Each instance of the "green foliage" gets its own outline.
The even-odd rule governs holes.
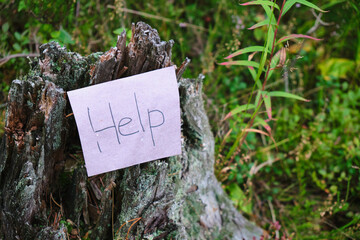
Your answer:
[[[229,193],[229,195],[234,204],[239,210],[244,212],[248,214],[251,214],[252,210],[252,206],[251,202],[246,196],[239,186],[239,185],[235,183],[231,183],[230,185],[226,187],[226,189]]]
[[[360,113],[354,109],[359,109],[360,89],[350,90],[345,83],[343,87],[332,90],[327,88],[329,102],[324,103],[321,111],[317,113],[300,105],[286,108],[277,114],[278,120],[274,138],[279,139],[295,136],[301,141],[289,141],[284,144],[279,144],[279,152],[266,155],[260,152],[255,156],[261,161],[268,161],[269,157],[277,160],[278,162],[265,167],[258,172],[257,179],[269,179],[287,191],[262,193],[259,199],[264,199],[267,195],[280,201],[280,206],[284,205],[290,210],[284,221],[295,232],[307,231],[307,236],[316,237],[320,229],[324,227],[321,223],[325,225],[335,220],[338,227],[354,221],[350,226],[356,226],[360,216],[358,203],[359,198],[357,193],[360,189],[358,184],[360,179],[358,166],[360,165],[359,131]],[[333,230],[327,233],[323,231],[324,237],[332,238],[337,231]],[[287,189],[286,181],[291,181],[294,185]],[[315,198],[309,206],[307,199]],[[298,216],[308,216],[303,218]]]
[[[267,83],[275,68],[279,68],[285,66],[286,56],[286,51],[284,47],[280,46],[279,50],[276,49],[276,46],[285,41],[300,38],[307,38],[315,40],[320,40],[318,39],[307,35],[299,34],[292,34],[281,38],[277,41],[277,33],[280,27],[279,24],[282,16],[297,2],[313,8],[317,10],[323,11],[315,5],[304,0],[298,1],[283,1],[281,8],[273,1],[253,1],[241,4],[242,6],[253,5],[261,5],[265,11],[268,18],[248,29],[254,29],[266,25],[267,27],[267,35],[265,35],[264,43],[264,47],[256,46],[249,47],[239,50],[225,58],[226,59],[232,58],[241,54],[253,52],[247,59],[251,60],[258,50],[262,53],[259,63],[252,61],[234,61],[221,63],[220,65],[234,65],[247,66],[254,80],[254,84],[247,106],[251,102],[255,87],[256,85],[259,91],[256,99],[255,100],[255,110],[248,122],[247,127],[238,133],[235,140],[223,161],[227,160],[235,154],[237,154],[237,149],[241,147],[245,140],[249,131],[256,131],[264,135],[268,136],[274,141],[272,137],[271,128],[268,124],[259,124],[268,131],[268,135],[260,129],[258,130],[251,129],[254,124],[255,120],[259,120],[258,112],[262,107],[262,103],[264,103],[266,112],[268,117],[267,121],[271,121],[272,119],[271,97],[282,97],[308,101],[303,98],[293,94],[278,91],[270,93],[264,90],[267,85]],[[274,13],[274,9],[279,10],[277,23],[275,20]],[[227,117],[232,116],[234,112],[238,112],[239,106],[234,110]],[[260,78],[263,72],[265,72],[262,81]],[[258,69],[256,74],[254,67]],[[248,110],[247,107],[241,111]],[[274,51],[278,51],[276,55]],[[279,65],[276,64],[280,61]]]
[[[337,79],[342,78],[346,78],[349,72],[353,72],[355,69],[356,62],[349,59],[337,58],[330,58],[320,64],[319,67],[321,74],[326,80],[330,80],[332,78]]]
[[[316,239],[320,236],[334,238],[340,231],[345,237],[349,233],[353,234],[351,229],[359,229],[359,206],[353,203],[359,201],[358,197],[360,154],[358,130],[360,121],[359,116],[358,96],[359,86],[353,82],[350,90],[348,81],[343,81],[352,75],[359,77],[356,65],[357,54],[354,60],[324,56],[323,49],[317,50],[310,45],[305,52],[300,52],[304,59],[302,67],[306,65],[320,71],[318,87],[308,92],[320,90],[317,98],[313,98],[311,105],[301,105],[288,101],[282,107],[276,100],[274,105],[269,97],[285,97],[305,101],[309,101],[293,93],[278,91],[258,91],[254,104],[236,105],[224,119],[228,121],[230,130],[225,136],[218,148],[220,161],[218,174],[221,179],[225,179],[226,185],[241,184],[248,193],[244,198],[252,198],[259,193],[258,199],[276,199],[278,209],[286,207],[285,216],[280,212],[268,211],[270,224],[274,218],[274,214],[281,217],[281,225],[287,227],[282,236],[289,237],[289,232],[293,232],[297,235]],[[301,34],[291,34],[277,40],[277,44],[286,42],[286,55],[280,52],[276,63],[267,63],[273,68],[282,63],[280,67],[284,73],[274,75],[286,82],[290,77],[304,81],[310,81],[311,75],[299,76],[300,71],[296,69],[289,72],[287,64],[289,61],[296,62],[300,57],[291,59],[291,51],[297,44],[289,45],[288,40],[301,38],[319,40],[318,38]],[[258,130],[264,147],[260,149],[255,136],[249,134],[246,139],[246,146],[240,146],[242,150],[237,150],[234,146],[241,143],[239,136],[244,135],[240,129],[248,130],[249,126],[261,126],[269,132],[271,126],[273,136],[278,142],[270,145],[264,137],[265,133]],[[265,49],[269,49],[272,43],[268,38],[276,35],[272,31],[273,22],[269,20],[272,16],[268,8],[271,4],[269,2],[263,5],[264,1],[256,1],[250,3],[262,5],[268,17],[268,21],[264,20],[249,29],[253,29],[268,24],[268,34],[261,35],[266,38]],[[257,87],[260,88],[258,81],[262,75],[261,70],[265,66],[266,52],[259,48],[253,51],[262,51],[258,73],[251,68],[249,69]],[[285,14],[296,2],[323,11],[307,1],[287,1],[284,8]],[[262,97],[265,111],[249,115],[243,112],[255,109]],[[232,199],[239,194],[235,187],[226,187]],[[227,59],[240,55],[243,49],[230,55]],[[234,60],[221,65],[240,65]],[[272,191],[262,191],[263,186],[258,186],[265,179],[264,187]],[[276,115],[277,122],[271,123],[272,115]],[[263,206],[254,200],[254,208]],[[306,57],[307,53],[313,54],[311,60]],[[312,201],[305,200],[320,195]],[[311,106],[315,107],[319,112],[314,112]],[[243,124],[244,118],[248,120],[248,124]],[[265,75],[262,85],[268,80]],[[342,226],[334,230],[330,230],[335,226]],[[283,33],[283,31],[278,25],[277,30]],[[287,54],[290,60],[283,60]],[[255,215],[261,215],[255,209]],[[314,56],[319,64],[314,63]],[[303,42],[300,51],[305,47]],[[299,216],[308,216],[300,219]],[[313,77],[317,72],[313,71]],[[341,88],[338,82],[342,82]],[[267,114],[268,120],[264,120]],[[276,152],[270,151],[276,148]],[[249,60],[254,57],[250,55]]]
[[[37,53],[39,44],[54,40],[70,49],[85,55],[93,52],[104,51],[115,45],[118,36],[124,29],[129,40],[131,36],[131,22],[142,20],[156,28],[163,40],[174,39],[173,62],[179,66],[186,57],[190,57],[192,62],[184,77],[196,77],[200,72],[205,75],[204,85],[206,105],[216,141],[216,173],[237,208],[269,232],[270,236],[292,236],[296,239],[344,239],[349,236],[360,240],[360,208],[359,203],[360,157],[360,112],[360,92],[359,88],[360,68],[360,8],[357,0],[318,0],[314,1],[296,0],[287,0],[284,6],[280,26],[276,26],[283,1],[252,1],[258,6],[240,6],[237,1],[214,0],[191,3],[183,0],[175,1],[162,0],[136,1],[109,0],[103,1],[22,0],[16,1],[4,1],[0,0],[0,58],[19,53]],[[0,107],[0,136],[4,131],[4,104],[11,81],[27,72],[28,64],[26,58],[14,58],[0,66]],[[314,13],[330,26],[319,24],[315,32],[307,33],[317,22],[310,8],[315,9]],[[221,66],[217,65],[225,59],[230,59],[234,66],[226,62]],[[246,132],[244,144],[239,148],[239,143]],[[324,39],[316,42],[308,38]],[[275,49],[270,62],[273,43]],[[250,128],[248,124],[252,118],[253,122]],[[134,10],[135,14],[125,10]]]
[[[67,31],[62,28],[61,27],[59,31],[54,31],[50,34],[52,38],[51,41],[56,41],[60,43],[62,45],[66,45],[73,44],[75,43],[71,36]]]

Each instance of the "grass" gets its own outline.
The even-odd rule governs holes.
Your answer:
[[[360,34],[357,30],[360,25],[360,7],[356,0],[344,1],[310,1],[329,12],[320,15],[307,7],[295,4],[281,20],[281,27],[277,29],[279,37],[295,33],[306,33],[316,27],[310,35],[324,40],[319,42],[308,40],[285,43],[287,59],[281,67],[275,71],[262,90],[269,92],[283,91],[301,96],[312,101],[308,103],[282,98],[273,98],[271,104],[273,121],[268,123],[276,145],[266,136],[257,132],[248,132],[240,147],[234,144],[247,126],[253,112],[243,111],[224,120],[227,114],[238,107],[249,103],[249,97],[254,93],[252,74],[243,66],[220,66],[225,57],[239,49],[251,46],[262,46],[267,33],[266,26],[251,30],[246,28],[266,19],[266,15],[257,7],[241,6],[235,1],[214,0],[189,3],[183,0],[175,1],[158,0],[142,1],[106,1],[99,5],[97,1],[71,1],[67,4],[60,0],[35,2],[23,0],[16,2],[1,1],[0,57],[21,53],[37,53],[37,46],[53,39],[82,54],[105,50],[113,46],[120,28],[124,28],[130,33],[130,23],[142,20],[157,29],[163,40],[174,39],[173,62],[179,66],[186,56],[192,59],[190,67],[185,73],[185,77],[196,77],[200,72],[205,75],[204,86],[206,106],[216,141],[216,174],[236,206],[245,215],[274,236],[297,239],[359,239],[360,225],[359,183],[360,177],[360,90],[359,86],[360,52]],[[27,60],[23,58],[13,58],[1,66],[0,105],[4,103],[11,81],[27,71]],[[257,115],[266,121],[268,112],[264,106]],[[248,61],[247,55],[238,55],[235,60]],[[0,134],[3,134],[4,116],[2,112]],[[252,60],[260,62],[260,54],[256,54]],[[254,128],[266,132],[265,128]],[[276,1],[281,8],[282,1]],[[229,154],[233,145],[235,150]]]

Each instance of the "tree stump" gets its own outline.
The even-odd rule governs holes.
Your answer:
[[[177,69],[181,106],[182,128],[182,155],[154,161],[88,178],[86,172],[75,122],[66,92],[70,90],[170,66],[173,41],[161,41],[157,32],[145,23],[140,22],[132,26],[132,37],[127,47],[125,32],[119,36],[117,46],[104,53],[95,53],[85,57],[69,51],[53,42],[40,46],[41,57],[30,62],[31,70],[22,80],[14,80],[9,91],[5,132],[0,148],[0,239],[73,239],[79,237],[86,239],[255,239],[259,239],[262,233],[261,229],[248,221],[235,209],[214,176],[214,141],[203,105],[202,94],[202,77],[195,79],[184,79],[180,77],[189,61],[188,59]]]

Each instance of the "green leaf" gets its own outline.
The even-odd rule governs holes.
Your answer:
[[[263,39],[264,39],[266,35],[266,31],[265,33],[261,28],[255,28],[253,32],[255,40],[259,42]]]
[[[251,52],[260,52],[264,51],[264,47],[262,46],[249,46],[251,47],[247,47],[239,50],[231,54],[224,59],[229,59],[239,55]]]
[[[327,12],[323,10],[319,8],[319,7],[312,3],[305,0],[290,0],[286,2],[283,9],[282,15],[285,15],[295,3],[299,3],[314,9],[319,11],[322,12]]]
[[[19,32],[15,32],[14,35],[15,39],[18,41],[22,40],[21,39],[21,34]]]
[[[286,2],[283,8],[282,16],[284,16],[297,1],[298,0],[290,0],[286,1]]]
[[[263,91],[262,94],[264,101],[267,114],[269,119],[272,119],[272,115],[271,102],[271,98],[268,93],[269,92]]]
[[[250,109],[254,109],[255,107],[255,105],[251,104],[245,104],[243,105],[239,105],[227,114],[223,120],[223,121],[241,112],[242,112],[246,111]]]
[[[54,31],[50,34],[53,39],[54,40],[60,42],[60,44],[73,44],[75,43],[71,36],[65,29],[62,28],[58,31]]]
[[[319,7],[312,3],[308,1],[304,0],[297,0],[297,3],[299,3],[314,9],[317,10],[321,12],[327,12],[323,10],[319,8]]]
[[[268,7],[270,6],[264,5],[263,6],[263,7],[269,19],[275,19],[275,17],[273,13],[273,8]]]
[[[7,22],[2,25],[2,29],[3,33],[7,33],[9,28],[9,23]]]
[[[264,67],[267,59],[267,55],[268,51],[263,51],[262,54],[258,70],[257,75],[255,81],[255,83],[260,90],[262,87],[262,83],[261,85],[260,77],[263,70],[264,72]],[[272,25],[269,25],[268,33],[266,38],[265,49],[267,49],[269,50],[271,45],[269,44],[273,42],[274,33]]]
[[[272,25],[277,25],[276,21],[274,20],[276,19],[272,19],[270,23],[270,19],[266,19],[254,25],[247,29],[251,30],[267,25],[271,24]]]
[[[271,128],[265,120],[258,116],[257,116],[254,121],[253,127],[260,125],[264,127],[270,134],[271,132]]]
[[[229,193],[230,198],[234,203],[237,208],[244,212],[248,214],[251,214],[252,210],[252,207],[251,202],[246,196],[239,186],[235,183],[231,183],[230,185],[226,187],[226,188]]]
[[[255,72],[254,68],[250,67],[248,67],[248,69],[254,81],[256,80],[256,70]]]
[[[50,33],[51,37],[55,39],[58,39],[60,35],[60,31],[54,31]]]
[[[268,75],[268,79],[270,79],[280,59],[280,58],[279,54],[275,54],[273,58],[272,59],[270,66],[269,74]]]
[[[18,43],[14,43],[16,44],[13,44],[13,48],[17,51],[21,51],[21,47]]]
[[[65,29],[62,28],[58,31],[54,31],[50,34],[53,39],[51,39],[57,41],[61,44],[59,45],[74,44],[75,42],[71,36]]]
[[[20,12],[24,9],[26,9],[26,5],[24,0],[22,0],[19,2],[18,11],[19,12]]]
[[[71,36],[65,29],[61,28],[60,31],[59,39],[62,43],[67,44],[73,44],[75,43]]]
[[[261,91],[258,91],[257,95],[255,99],[255,106],[258,106],[258,104],[260,100],[261,95]]]
[[[330,80],[331,78],[332,77],[338,79],[342,78],[346,78],[347,74],[350,72],[354,71],[356,65],[355,62],[349,59],[341,58],[331,58],[319,64],[319,68],[321,71],[321,75],[325,77],[323,78],[326,80]]]
[[[230,65],[234,65],[249,66],[259,68],[259,63],[253,61],[241,60],[239,61],[232,61],[220,63],[220,65],[226,65],[224,66]]]
[[[279,39],[276,44],[282,43],[282,42],[294,39],[303,38],[311,39],[317,41],[323,40],[321,39],[320,39],[310,36],[302,34],[292,34],[287,36],[286,36]]]
[[[302,97],[298,96],[294,94],[289,93],[280,91],[271,91],[273,92],[269,92],[268,95],[272,97],[282,97],[294,99],[308,102],[311,100],[308,100]]]
[[[121,33],[125,30],[126,32],[126,28],[119,28],[113,31],[113,33],[117,35],[121,35]]]
[[[252,1],[241,4],[239,4],[243,6],[254,5],[260,5],[264,7],[265,6],[272,6],[270,7],[274,6],[276,9],[280,10],[279,6],[275,3],[276,2],[261,0],[263,1],[259,0],[257,1]]]
[[[268,51],[263,51],[262,54],[258,71],[256,76],[255,83],[257,85],[258,89],[262,89],[262,85],[260,79],[261,74],[264,69],[265,64],[267,59],[267,55],[270,50],[271,47],[274,39],[274,34],[273,25],[269,24],[268,26],[268,30],[266,38],[265,37],[266,41],[264,44],[264,48]],[[269,19],[269,23],[273,20],[271,19],[275,19],[273,12],[274,8],[270,9],[269,6],[265,5],[263,5],[263,7],[265,10],[270,20]]]
[[[275,26],[269,25],[268,34],[267,36],[268,46],[267,48],[270,53],[271,51],[271,50],[274,40],[274,31],[273,27]]]
[[[243,104],[245,105],[240,105],[238,106],[230,112],[232,116],[241,112],[246,111],[250,109],[254,109],[255,107],[255,105],[253,104]]]

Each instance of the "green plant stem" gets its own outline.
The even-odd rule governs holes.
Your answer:
[[[272,48],[269,60],[269,68],[268,66],[267,70],[263,84],[262,89],[262,91],[264,91],[267,81],[271,66],[271,62],[274,55],[274,51],[276,39],[277,34],[278,30],[278,26],[279,26],[282,15],[283,10],[286,0],[283,0],[283,2],[279,15],[277,22],[277,24],[276,28],[274,32],[274,37],[273,41]]]
[[[269,65],[267,69],[266,75],[263,83],[262,90],[263,92],[264,90],[267,82],[268,74],[269,76],[270,66],[271,62],[274,55],[274,51],[277,33],[280,22],[282,15],[282,13],[286,0],[283,0],[283,2],[279,15],[277,22],[277,25],[274,33],[274,37],[272,45],[272,48],[269,61]],[[247,127],[247,128],[251,128],[258,113],[256,110]],[[245,140],[248,134],[248,132],[244,131],[244,135],[242,137],[240,141],[239,147],[241,147]],[[262,101],[259,101],[257,108],[257,110],[259,109],[262,103]]]
[[[247,137],[248,133],[247,131],[240,131],[237,135],[236,139],[234,143],[229,151],[226,156],[225,159],[226,160],[232,157],[235,151],[241,147],[245,141],[246,137]],[[267,50],[261,55],[260,65],[258,69],[257,78],[256,76],[254,87],[253,85],[252,91],[250,97],[248,101],[248,105],[249,105],[254,93],[255,86],[258,82],[260,78],[261,73],[264,67],[266,59],[268,46],[268,37],[267,37],[265,42],[264,47]],[[260,98],[259,101],[257,105],[255,110],[250,119],[250,121],[247,125],[246,129],[251,128],[253,125],[254,121],[261,106],[263,101]],[[232,158],[229,163],[230,165],[232,162]],[[259,88],[260,90],[261,82],[260,84]],[[271,22],[272,18],[271,17],[270,22]],[[269,27],[271,27],[270,23]],[[274,45],[274,40],[273,43]]]

